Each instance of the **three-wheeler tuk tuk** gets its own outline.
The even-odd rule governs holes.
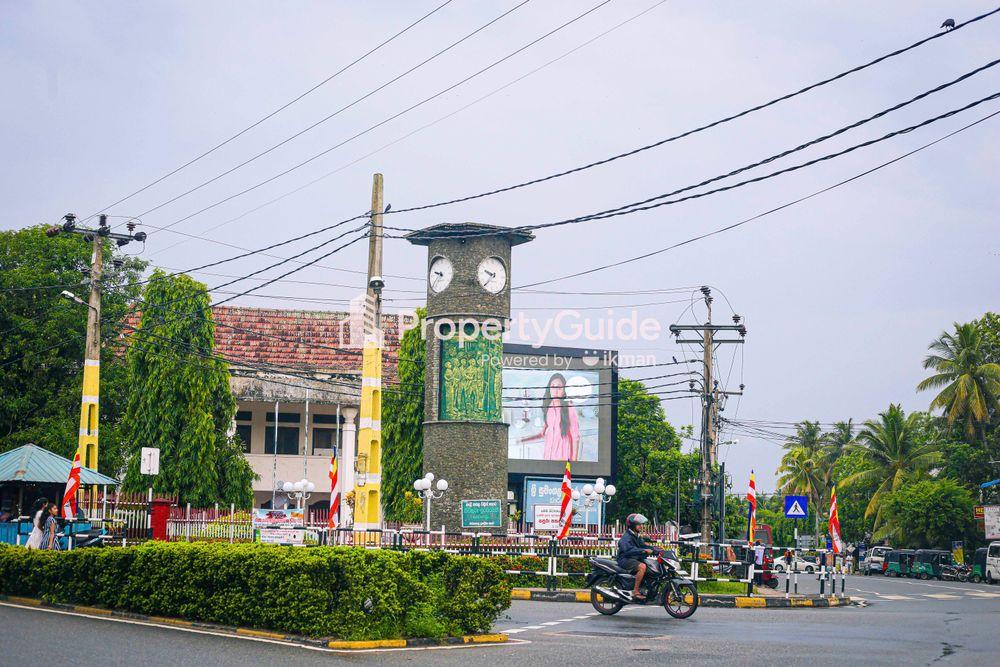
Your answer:
[[[911,576],[912,565],[916,554],[915,550],[903,549],[890,551],[886,558],[887,565],[886,572],[886,576],[898,577]]]
[[[986,570],[986,565],[987,547],[982,547],[977,549],[974,553],[972,568],[969,579],[974,583],[979,583],[985,580]]]
[[[941,567],[951,565],[953,559],[951,552],[943,550],[924,549],[920,549],[915,552],[914,561],[912,567],[912,576],[925,580],[932,578],[941,578]]]

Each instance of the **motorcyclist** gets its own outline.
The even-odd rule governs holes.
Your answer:
[[[640,585],[647,569],[644,559],[655,552],[649,547],[640,535],[642,528],[649,521],[644,515],[637,513],[629,514],[626,520],[626,530],[619,539],[617,559],[619,567],[635,574],[635,581],[632,598],[640,601],[645,600],[645,596],[640,593]]]

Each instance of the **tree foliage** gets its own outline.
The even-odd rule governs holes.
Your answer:
[[[92,245],[78,234],[61,234],[49,239],[41,226],[13,231],[0,232],[0,410],[0,451],[5,451],[31,442],[70,459],[77,448],[82,386],[82,373],[88,308],[59,295],[64,289],[87,298]],[[122,469],[122,442],[117,424],[122,414],[127,386],[120,350],[110,343],[118,338],[129,305],[141,291],[136,284],[146,263],[138,259],[119,257],[120,267],[113,260],[112,243],[103,248],[104,270],[102,280],[102,344],[99,470],[116,477]]]
[[[417,308],[418,325],[404,334],[400,342],[398,371],[400,384],[398,391],[386,391],[383,406],[382,434],[384,443],[382,469],[383,512],[388,521],[417,522],[421,517],[419,504],[412,502],[412,482],[422,475],[422,464],[424,405],[424,364],[426,345],[421,335],[422,323],[426,310]]]
[[[900,487],[885,498],[884,513],[893,544],[907,548],[933,548],[950,549],[952,540],[965,540],[969,549],[978,541],[974,532],[972,515],[973,499],[969,491],[949,478],[927,479]]]
[[[253,505],[252,484],[254,473],[228,434],[236,408],[236,402],[230,389],[228,364],[212,355],[215,328],[205,286],[185,275],[169,276],[157,269],[146,288],[139,328],[131,334],[127,356],[129,393],[125,418],[125,432],[130,448],[125,484],[126,490],[139,491],[151,484],[156,493],[178,494],[180,502],[201,506],[233,503],[241,507]],[[150,479],[140,475],[139,452],[142,447],[160,448],[160,474]]]
[[[667,422],[658,397],[647,393],[641,382],[620,378],[618,385],[618,440],[616,485],[618,492],[608,507],[610,520],[624,520],[630,513],[639,512],[662,521],[674,518],[674,496],[678,468],[681,472],[682,524],[693,521],[693,510],[689,502],[693,489],[688,480],[696,475],[698,468],[697,457],[680,455],[680,438],[671,424]]]

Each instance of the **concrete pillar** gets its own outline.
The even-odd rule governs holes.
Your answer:
[[[354,489],[355,481],[354,465],[357,448],[357,429],[356,418],[359,411],[357,407],[341,406],[341,415],[344,421],[341,430],[341,450],[339,454],[339,471],[342,499],[349,492]],[[341,514],[346,516],[346,510]]]

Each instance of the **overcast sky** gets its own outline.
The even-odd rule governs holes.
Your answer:
[[[481,192],[562,170],[655,141],[776,97],[933,34],[951,11],[959,22],[992,9],[991,2],[702,2],[614,0],[502,64],[282,177],[159,233],[160,228],[273,176],[440,91],[599,3],[533,0],[444,55],[262,158],[142,218],[149,236],[143,256],[157,265],[181,270],[240,252],[213,240],[253,249],[369,210],[372,172],[385,174],[385,199],[397,209]],[[990,120],[863,179],[733,230],[644,261],[545,286],[553,290],[605,292],[713,285],[717,321],[742,314],[750,330],[742,357],[722,348],[718,358],[729,389],[745,381],[747,394],[723,413],[730,419],[860,421],[898,401],[908,410],[925,409],[931,396],[914,392],[927,344],[945,328],[998,308],[1000,253],[997,225],[998,119]],[[290,101],[444,1],[404,2],[6,2],[0,5],[0,144],[4,149],[0,195],[3,229],[57,222],[66,211],[88,216],[155,180]],[[683,187],[803,143],[966,73],[997,57],[1000,16],[979,22],[878,66],[751,116],[615,163],[520,191],[415,214],[388,215],[385,224],[408,227],[469,220],[502,225],[535,224],[589,213]],[[747,218],[850,177],[1000,109],[995,100],[923,129],[786,176],[690,202],[588,224],[542,230],[535,241],[514,250],[513,285],[523,285],[641,254]],[[455,0],[418,26],[269,120],[188,168],[106,212],[137,216],[264,150],[360,97],[518,3]],[[1000,83],[997,71],[989,70],[929,98],[753,174],[822,155],[918,122],[991,94]],[[515,292],[514,307],[537,319],[557,314],[536,309],[636,305],[637,317],[669,323],[703,321],[706,310],[687,291],[650,295],[570,295]],[[366,243],[358,243],[289,279],[260,290],[264,294],[313,299],[348,299],[364,286]],[[422,296],[425,250],[398,240],[385,241],[388,310],[412,308]],[[773,490],[780,444],[738,435],[740,443],[721,450],[740,492],[753,466],[761,489]],[[581,340],[580,344],[656,356],[659,362],[691,354],[663,335],[657,341]],[[339,302],[246,297],[235,303],[293,308],[343,308]],[[650,11],[465,110],[467,105],[652,7]],[[672,423],[689,425],[698,406],[687,400],[664,403]],[[210,271],[243,275],[277,260],[255,256]],[[274,253],[305,251],[312,240]],[[613,316],[630,318],[633,308],[619,307]],[[200,274],[210,286],[226,279]]]

